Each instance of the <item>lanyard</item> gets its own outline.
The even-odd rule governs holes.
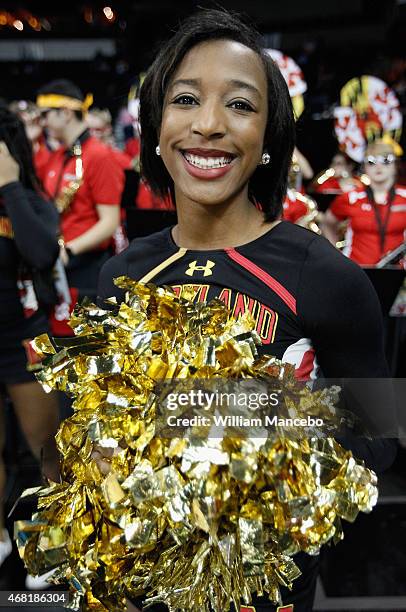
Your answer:
[[[83,133],[79,136],[74,144],[70,149],[66,150],[63,162],[61,167],[53,194],[48,194],[51,200],[55,201],[59,194],[64,171],[67,164],[72,157],[75,157],[75,167],[76,181],[81,181],[83,178],[82,146],[85,141],[86,142],[90,136],[89,130],[85,129]]]
[[[390,217],[392,210],[392,205],[395,195],[395,188],[392,186],[389,192],[387,200],[386,209],[386,214],[383,220],[379,210],[379,205],[376,203],[372,189],[369,187],[366,189],[369,201],[373,207],[375,218],[379,233],[380,241],[381,254],[383,255],[387,229]]]

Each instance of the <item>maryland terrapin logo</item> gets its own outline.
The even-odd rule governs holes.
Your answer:
[[[212,270],[215,266],[215,262],[208,260],[206,261],[206,265],[202,266],[203,265],[197,265],[197,260],[195,260],[190,263],[188,268],[185,272],[185,274],[189,276],[193,276],[196,271],[199,271],[203,272],[204,277],[212,275]]]

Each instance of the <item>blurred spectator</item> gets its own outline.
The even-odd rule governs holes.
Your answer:
[[[359,187],[362,187],[362,183],[359,178],[355,176],[355,172],[357,164],[343,152],[337,151],[331,161],[329,168],[318,175],[309,187],[309,191],[329,195],[338,195],[352,190]]]
[[[40,90],[37,101],[41,111],[44,126],[57,136],[63,146],[52,154],[41,176],[45,191],[55,202],[60,214],[61,252],[66,269],[70,289],[56,309],[52,321],[54,333],[58,335],[72,335],[72,330],[66,323],[78,297],[85,296],[95,299],[98,273],[101,267],[111,254],[112,237],[120,222],[120,204],[124,183],[124,173],[111,149],[90,134],[85,121],[85,115],[92,100],[91,96],[86,96],[70,81],[58,80],[50,83]]]
[[[41,121],[41,115],[40,110],[33,101],[19,100],[11,103],[9,107],[11,111],[18,115],[24,124],[27,136],[31,143],[33,152],[33,158],[35,170],[38,176],[42,174],[51,154],[51,150],[54,150],[59,147],[59,143],[55,140],[45,135]]]
[[[35,354],[29,344],[31,338],[48,331],[47,322],[43,304],[48,301],[48,292],[53,295],[52,268],[59,251],[57,236],[58,219],[56,211],[52,205],[41,197],[32,162],[32,152],[22,121],[5,106],[0,106],[0,431],[0,566],[11,552],[10,537],[4,526],[3,506],[5,481],[5,472],[2,455],[5,441],[4,410],[4,392],[10,397],[21,428],[35,457],[42,462],[43,473],[55,482],[59,478],[58,455],[54,438],[58,423],[58,407],[55,394],[46,394],[27,365],[32,369],[35,365]]]
[[[346,239],[345,254],[355,261],[362,265],[374,265],[387,253],[395,249],[405,240],[406,222],[406,189],[396,185],[396,159],[395,150],[392,145],[382,141],[377,141],[368,146],[365,153],[364,165],[365,173],[371,183],[368,187],[362,186],[338,196],[326,213],[323,225],[323,234],[335,245],[337,241],[340,221],[348,220],[348,227],[346,233]]]

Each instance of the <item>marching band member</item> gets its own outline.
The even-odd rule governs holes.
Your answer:
[[[102,265],[109,257],[112,237],[119,224],[121,196],[124,184],[124,172],[107,146],[90,134],[84,117],[91,102],[89,95],[85,98],[80,90],[71,81],[57,80],[43,87],[38,94],[37,103],[41,111],[44,126],[51,130],[63,145],[51,155],[41,177],[44,188],[50,199],[54,201],[60,214],[61,249],[70,289],[70,305],[65,297],[56,309],[52,320],[54,334],[63,336],[73,334],[66,323],[79,296],[95,297],[97,278]]]
[[[333,157],[329,168],[317,176],[309,187],[309,191],[316,194],[339,195],[363,186],[361,180],[354,175],[356,163],[343,152],[339,150]]]
[[[347,219],[346,244],[344,253],[353,260],[362,265],[374,265],[386,254],[399,246],[405,240],[406,224],[406,189],[396,184],[396,156],[394,146],[382,141],[376,141],[366,147],[364,162],[364,171],[370,182],[369,186],[362,186],[338,196],[326,212],[323,224],[323,234],[335,245],[339,237],[338,229],[341,222]]]

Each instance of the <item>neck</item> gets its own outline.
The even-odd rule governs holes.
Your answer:
[[[379,183],[373,182],[372,181],[370,186],[374,194],[375,195],[386,196],[394,184],[392,178],[387,180]]]
[[[67,125],[65,131],[63,138],[63,142],[67,147],[71,147],[77,139],[84,131],[87,127],[86,123],[81,121],[77,121],[77,122]]]
[[[178,224],[174,229],[174,238],[179,247],[195,250],[208,250],[238,246],[250,242],[266,232],[276,223],[265,222],[263,213],[256,209],[247,197],[240,200],[214,205],[206,205],[184,199],[178,193],[176,197]]]

